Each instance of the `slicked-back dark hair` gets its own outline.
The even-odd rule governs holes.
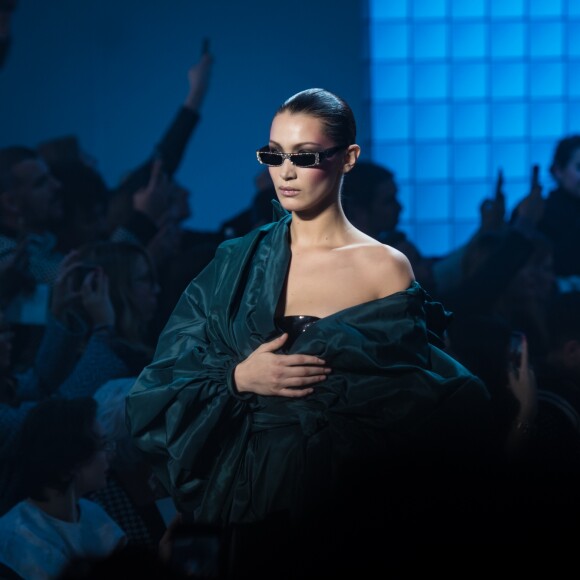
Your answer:
[[[337,145],[347,146],[356,143],[356,122],[350,106],[340,97],[322,88],[311,88],[300,92],[287,99],[279,108],[276,114],[287,112],[294,114],[306,114],[320,119],[324,126],[326,135]]]

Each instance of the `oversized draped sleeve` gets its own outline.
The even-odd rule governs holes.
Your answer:
[[[193,510],[203,499],[216,465],[229,465],[234,471],[248,435],[248,417],[247,400],[253,395],[238,395],[232,384],[233,369],[250,352],[240,352],[229,328],[229,317],[244,270],[243,266],[262,235],[261,231],[241,241],[237,240],[227,241],[219,247],[213,260],[186,288],[160,336],[153,360],[141,373],[127,397],[126,404],[128,428],[137,447],[142,450],[163,484],[183,510]],[[213,496],[227,495],[226,477],[210,481]]]

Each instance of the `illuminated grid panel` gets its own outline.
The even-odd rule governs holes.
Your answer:
[[[400,225],[426,255],[443,255],[467,240],[479,224],[479,207],[484,198],[492,194],[498,169],[504,170],[508,213],[527,191],[531,164],[540,163],[540,175],[546,192],[553,186],[548,170],[555,143],[566,134],[580,132],[580,0],[369,0],[366,8],[369,33],[371,139],[367,156],[395,171],[404,208]]]

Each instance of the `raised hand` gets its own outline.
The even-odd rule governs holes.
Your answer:
[[[539,168],[535,164],[532,169],[532,175],[529,193],[517,205],[515,211],[515,224],[531,227],[535,226],[543,216],[545,201],[542,195],[543,188],[539,180]]]
[[[81,263],[78,250],[72,250],[64,257],[59,266],[56,278],[53,284],[52,288],[50,308],[51,314],[62,322],[65,322],[67,312],[74,304],[79,302],[80,296],[80,292],[75,283],[76,279],[74,272],[81,267]]]
[[[198,62],[188,70],[189,91],[186,98],[184,105],[189,108],[198,111],[208,89],[213,61],[213,57],[208,53],[204,53]]]
[[[246,359],[238,364],[234,372],[234,378],[237,390],[241,393],[250,392],[261,395],[278,396],[297,398],[310,394],[315,390],[310,386],[325,380],[331,369],[325,366],[325,361],[315,356],[300,354],[280,354],[276,353],[284,344],[289,336],[285,333],[275,339],[261,345]]]
[[[500,169],[497,176],[494,197],[485,199],[480,206],[480,231],[501,231],[505,226],[505,195],[503,190],[504,182],[503,171]]]
[[[163,161],[160,159],[155,159],[152,164],[150,178],[147,186],[136,191],[133,196],[133,208],[147,215],[153,222],[159,226],[165,215],[173,198],[172,191],[175,186],[163,169]]]

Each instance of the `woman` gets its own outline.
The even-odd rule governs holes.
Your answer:
[[[104,558],[126,544],[125,534],[100,506],[82,497],[87,493],[104,486],[109,465],[110,444],[103,436],[97,417],[97,403],[90,397],[73,399],[53,399],[41,402],[29,412],[22,426],[16,446],[19,459],[16,473],[19,484],[26,498],[0,518],[0,563],[3,573],[15,573],[24,578],[47,579],[57,577],[72,559],[82,557]]]
[[[95,272],[103,271],[109,281],[108,289],[113,310],[111,321],[108,328],[114,352],[125,362],[126,370],[122,376],[135,376],[149,362],[153,354],[153,350],[149,333],[150,325],[157,309],[159,288],[153,263],[146,249],[137,244],[124,241],[115,242],[107,241],[89,244],[81,248],[79,252],[80,258],[87,268],[94,270],[86,275],[83,284],[90,286],[94,280]],[[86,307],[76,310],[76,314],[86,318],[84,314]]]
[[[185,291],[160,338],[154,362],[144,369],[126,401],[131,432],[181,509],[199,523],[229,524],[261,522],[279,513],[294,521],[339,507],[345,517],[351,491],[363,471],[376,483],[406,464],[408,477],[441,460],[442,454],[474,453],[473,431],[484,426],[488,394],[481,383],[429,341],[426,317],[444,323],[445,311],[428,302],[404,255],[355,229],[345,217],[339,196],[343,177],[355,165],[360,152],[353,113],[343,100],[324,89],[310,89],[294,95],[279,108],[272,122],[269,145],[257,151],[259,162],[268,165],[279,201],[277,221],[222,244],[210,264]],[[465,449],[447,447],[450,440],[465,444]]]

